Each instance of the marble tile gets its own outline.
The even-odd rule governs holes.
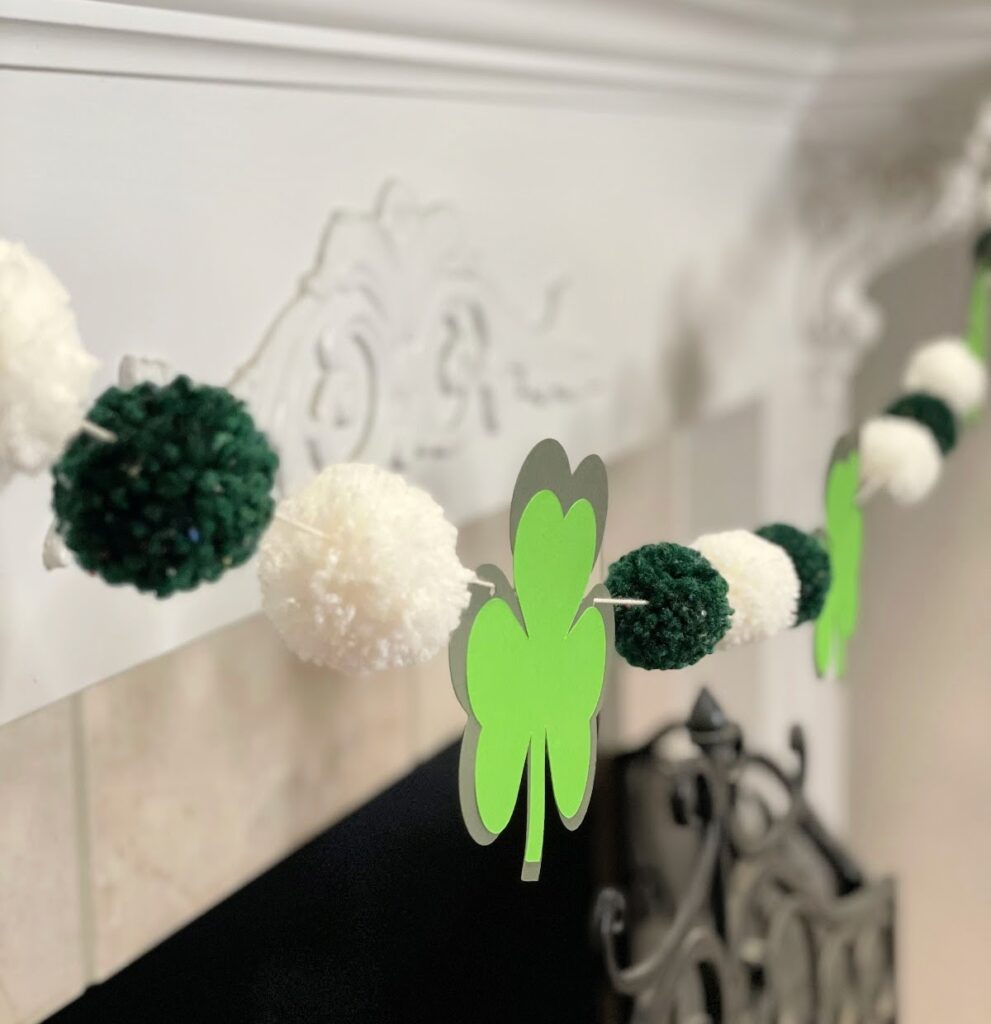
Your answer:
[[[90,800],[88,822],[91,852],[95,977],[105,978],[404,774],[412,764],[415,734],[411,680],[400,672],[355,679],[317,670],[294,659],[264,619],[256,616],[90,689],[80,696]]]
[[[84,986],[84,961],[80,898],[80,878],[72,735],[72,708],[69,702],[61,702],[0,729],[0,965],[0,1024],[34,1024],[77,996]]]

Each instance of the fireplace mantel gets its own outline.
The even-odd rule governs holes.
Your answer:
[[[281,449],[285,489],[328,462],[357,457],[396,467],[430,490],[464,531],[466,559],[506,560],[503,516],[521,460],[537,439],[556,435],[576,459],[594,450],[608,461],[613,497],[605,549],[614,558],[623,546],[777,519],[819,523],[823,465],[836,437],[850,428],[850,382],[883,327],[870,287],[884,270],[938,238],[969,235],[989,214],[991,13],[982,6],[813,4],[804,0],[425,0],[414,5],[388,0],[0,0],[0,234],[23,241],[54,268],[72,293],[84,341],[101,360],[97,389],[115,382],[122,359],[153,373],[183,372],[242,394]],[[0,941],[0,979],[24,1024],[122,965],[455,738],[464,721],[439,664],[373,681],[330,678],[297,665],[265,631],[252,567],[166,603],[105,586],[72,567],[44,570],[41,551],[50,520],[48,481],[18,478],[0,496],[0,724],[9,821],[61,822],[75,860],[34,895],[35,851],[0,871],[20,903],[9,913],[24,963]],[[804,724],[817,751],[807,789],[829,825],[842,829],[846,812],[844,689],[812,678],[809,635],[804,631],[663,680],[619,667],[603,719],[603,750],[630,749],[712,678],[731,702],[735,684],[753,743],[776,753],[793,720]],[[78,941],[87,936],[68,978],[38,982],[34,964],[64,962],[45,943]]]
[[[287,488],[330,460],[363,458],[396,466],[431,490],[460,524],[504,506],[520,459],[535,438],[554,433],[578,456],[594,449],[609,460],[646,444],[681,418],[700,420],[793,394],[796,373],[836,406],[825,417],[841,425],[846,381],[879,326],[865,294],[873,273],[907,247],[971,222],[981,206],[986,146],[982,124],[968,128],[975,91],[959,88],[988,47],[988,18],[973,9],[864,16],[781,3],[498,3],[402,5],[343,2],[109,3],[86,0],[1,0],[4,112],[3,229],[49,260],[73,293],[85,341],[102,361],[99,387],[114,381],[121,358],[132,354],[240,390],[282,449]],[[48,522],[46,480],[18,481],[0,501],[3,621],[0,721],[10,719],[254,612],[258,600],[252,569],[166,603],[103,586],[72,568],[47,572],[39,555]],[[702,382],[689,403],[669,366],[688,349]],[[924,118],[932,89],[957,86],[936,117]]]

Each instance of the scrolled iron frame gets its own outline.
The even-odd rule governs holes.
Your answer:
[[[632,1021],[640,1024],[892,1024],[896,1018],[894,971],[895,894],[892,880],[869,881],[823,825],[805,799],[806,748],[802,729],[793,727],[789,742],[797,763],[790,773],[767,756],[747,749],[739,726],[728,720],[709,692],[703,689],[687,722],[667,727],[633,759],[640,772],[659,773],[670,796],[667,807],[647,805],[661,830],[688,829],[697,840],[690,876],[666,896],[674,910],[659,920],[640,920],[638,932],[630,930],[625,896],[616,888],[602,889],[595,904],[594,923],[612,989],[632,1000]],[[678,732],[687,732],[696,752],[687,758],[671,761],[664,752],[667,742]],[[649,871],[655,848],[634,850],[635,859]],[[767,783],[784,795],[785,809],[774,813]],[[638,958],[624,965],[620,946],[632,939]],[[763,786],[755,786],[754,772],[764,776]]]

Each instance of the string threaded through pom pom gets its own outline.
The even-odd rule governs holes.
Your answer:
[[[978,410],[984,401],[987,387],[987,370],[983,361],[974,354],[963,340],[952,336],[933,340],[919,348],[912,356],[906,368],[903,383],[908,391],[925,393],[943,400],[959,418]]]
[[[781,547],[789,555],[799,579],[800,591],[795,621],[796,626],[805,622],[815,620],[820,614],[830,587],[832,576],[829,556],[825,547],[818,537],[784,523],[775,523],[766,525],[755,531],[758,536]]]
[[[218,579],[226,569],[244,563],[252,554],[275,508],[271,493],[279,460],[241,402],[223,388],[196,385],[182,375],[164,387],[146,383],[129,390],[112,387],[103,393],[89,412],[88,419],[118,437],[111,444],[80,433],[53,469],[55,481],[53,503],[59,532],[81,566],[112,584],[129,584],[162,597]]]
[[[936,440],[929,428],[908,417],[883,415],[868,419],[861,428],[859,436],[860,466],[860,480],[869,493],[878,487],[884,487],[893,499],[903,504],[913,504],[926,497],[938,481],[941,474],[943,458]]]
[[[641,547],[626,554],[610,566],[605,585],[613,597],[647,600],[646,606],[616,608],[615,620],[615,646],[620,655],[633,666],[650,669],[679,669],[692,665],[711,653],[729,628],[732,612],[727,598],[728,588],[725,580],[702,555],[692,549],[673,543],[660,543]]]
[[[947,454],[955,447],[957,440],[957,423],[952,409],[938,397],[922,392],[914,392],[898,399],[884,411],[889,415],[906,417],[920,423],[929,429],[943,454]]]
[[[50,465],[60,454],[68,439],[79,427],[97,360],[82,347],[67,291],[45,264],[31,255],[24,246],[0,239],[0,487],[15,472],[36,473]]]
[[[728,585],[728,599],[734,613],[730,629],[720,641],[718,647],[724,649],[766,638],[790,627],[794,624],[800,589],[797,573],[788,555],[778,546],[746,530],[731,530],[702,536],[692,544],[725,579]]]
[[[264,610],[290,649],[301,659],[341,671],[357,673],[414,665],[430,659],[446,645],[471,597],[468,587],[475,575],[462,565],[456,554],[457,531],[431,497],[396,474],[368,464],[336,464],[325,469],[303,489],[279,503],[275,521],[261,542],[259,565]]]

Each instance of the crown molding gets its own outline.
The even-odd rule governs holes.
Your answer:
[[[388,0],[137,0],[0,0],[0,68],[318,90],[377,92],[518,102],[566,102],[594,109],[597,104],[645,109],[698,99],[730,108],[814,110],[825,134],[870,132],[879,120],[889,121],[935,84],[980,71],[991,57],[991,8],[955,5],[851,14],[845,5],[814,10],[781,0],[534,0],[514,4],[499,0],[425,0],[413,6]]]
[[[646,51],[657,45],[670,46],[672,29],[683,38],[694,32],[704,33],[721,24],[741,32],[801,41],[826,40],[843,35],[852,22],[841,11],[815,10],[782,0],[528,0],[524,3],[493,0],[421,0],[416,4],[399,4],[391,0],[127,0],[87,0],[127,7],[170,10],[323,28],[344,28],[397,35],[516,45],[538,45],[548,49]]]
[[[189,80],[316,90],[336,90],[527,101],[539,100],[648,107],[664,98],[713,100],[724,105],[779,109],[804,103],[819,76],[828,72],[842,23],[836,19],[798,15],[791,6],[753,2],[640,5],[637,1],[572,3],[563,18],[560,3],[479,5],[488,17],[467,19],[463,4],[428,2],[418,18],[386,15],[386,4],[300,0],[285,4],[250,0],[217,0],[188,9],[111,2],[100,0],[0,0],[0,68],[143,78]]]
[[[951,149],[966,131],[977,100],[984,95],[988,81],[987,69],[991,64],[991,6],[964,6],[944,2],[926,7],[909,7],[859,15],[842,44],[838,46],[833,70],[822,80],[804,120],[806,134],[859,144],[865,139],[876,146],[887,145],[892,136],[924,136]]]

